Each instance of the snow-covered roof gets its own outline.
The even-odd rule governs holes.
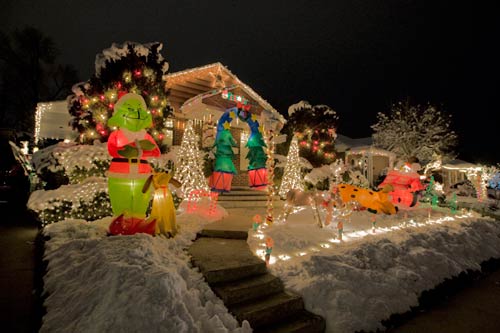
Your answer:
[[[354,147],[345,152],[347,153],[345,154],[357,154],[366,155],[370,154],[371,155],[375,155],[386,156],[392,159],[396,159],[396,154],[387,150],[376,147],[372,145],[368,145],[366,146],[360,146]]]
[[[71,127],[69,124],[71,117],[68,111],[68,105],[66,100],[61,101],[43,102],[37,104],[35,116],[35,131],[34,136],[36,142],[41,139],[67,139],[72,140],[78,135]]]
[[[354,139],[341,134],[337,134],[336,140],[335,143],[336,150],[340,152],[343,152],[349,149],[353,150],[352,149],[357,147],[370,146],[372,145],[373,141],[372,137],[360,138]]]
[[[452,170],[459,170],[463,171],[473,169],[479,168],[479,166],[459,159],[455,159],[443,164],[442,163],[442,168]]]
[[[285,119],[279,112],[249,86],[243,82],[225,66],[219,62],[214,63],[173,73],[166,75],[167,82],[166,86],[169,91],[169,100],[175,111],[180,112],[186,103],[193,103],[197,96],[202,96],[215,90],[220,90],[226,87],[231,87],[238,86],[252,99],[264,109],[270,111],[274,117],[284,123]]]

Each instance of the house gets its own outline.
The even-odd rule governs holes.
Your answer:
[[[165,88],[169,93],[169,102],[173,110],[172,115],[166,119],[166,131],[163,142],[168,146],[177,146],[181,144],[183,133],[189,119],[194,120],[194,130],[200,137],[200,146],[205,147],[212,147],[215,137],[215,131],[218,119],[222,116],[226,109],[236,105],[235,102],[222,97],[224,93],[230,93],[237,98],[243,99],[251,106],[249,112],[258,116],[266,115],[266,119],[272,119],[276,122],[282,124],[286,121],[271,105],[221,63],[215,63],[168,74]],[[70,118],[65,100],[47,103],[39,103],[37,110],[35,135],[36,141],[43,138],[64,139],[76,137],[76,133],[68,126]],[[238,170],[238,174],[233,179],[233,185],[248,185],[247,169],[248,163],[246,158],[247,150],[245,144],[250,132],[247,124],[237,119],[231,123],[231,132],[239,147],[234,149],[235,154],[233,162]]]
[[[68,103],[64,99],[63,101],[41,102],[37,104],[35,115],[35,125],[34,140],[36,145],[41,139],[65,140],[69,140],[73,141],[78,135],[69,125],[71,117],[68,111]]]
[[[464,181],[468,179],[473,182],[475,179],[474,175],[481,172],[481,167],[477,165],[458,159],[456,159],[441,165],[441,169],[437,172],[442,176],[443,189],[448,190],[452,186],[460,182]]]
[[[374,186],[377,179],[387,171],[394,168],[396,157],[394,153],[374,146],[373,141],[371,137],[354,139],[338,134],[336,141],[335,146],[339,156],[344,158],[346,164],[359,169],[369,182],[370,186]]]

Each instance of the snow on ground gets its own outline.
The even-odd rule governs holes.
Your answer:
[[[434,208],[429,218],[429,207],[422,204],[419,208],[389,216],[376,215],[376,230],[373,234],[371,218],[373,214],[363,211],[352,213],[350,222],[345,222],[343,242],[338,241],[336,225],[321,229],[315,224],[310,207],[291,215],[286,223],[281,222],[249,233],[248,244],[254,252],[264,257],[265,239],[270,236],[274,241],[272,252],[270,270],[284,281],[286,287],[303,296],[307,309],[324,317],[327,324],[327,332],[348,332],[383,329],[381,321],[387,319],[393,314],[409,311],[411,306],[418,306],[418,298],[422,292],[433,288],[446,279],[451,278],[468,269],[480,270],[480,263],[493,257],[500,258],[500,222],[469,212],[461,211],[453,216],[448,209]]]
[[[44,235],[51,238],[46,242],[44,259],[48,261],[47,273],[44,278],[45,307],[46,311],[40,332],[235,332],[252,332],[247,321],[240,328],[238,323],[212,291],[199,272],[191,267],[186,249],[192,242],[203,224],[221,218],[227,214],[223,208],[219,208],[213,217],[209,217],[205,214],[178,214],[179,233],[175,238],[169,239],[141,234],[130,236],[107,236],[107,230],[112,218],[108,217],[92,222],[81,220],[66,220],[46,226]]]

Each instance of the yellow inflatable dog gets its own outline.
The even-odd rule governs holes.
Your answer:
[[[346,203],[353,201],[358,202],[360,206],[367,208],[367,210],[373,213],[382,212],[386,214],[395,214],[397,211],[396,207],[391,203],[391,200],[388,194],[392,189],[389,185],[378,192],[362,188],[347,184],[339,184],[337,187],[338,192],[343,202]]]

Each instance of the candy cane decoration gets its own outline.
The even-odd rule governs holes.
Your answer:
[[[267,192],[268,196],[267,201],[267,209],[266,222],[270,225],[272,224],[274,219],[273,216],[273,208],[274,194],[275,196],[274,189],[274,150],[273,131],[269,130],[267,137],[267,152],[268,158],[266,162],[266,166],[268,170],[268,181]]]

